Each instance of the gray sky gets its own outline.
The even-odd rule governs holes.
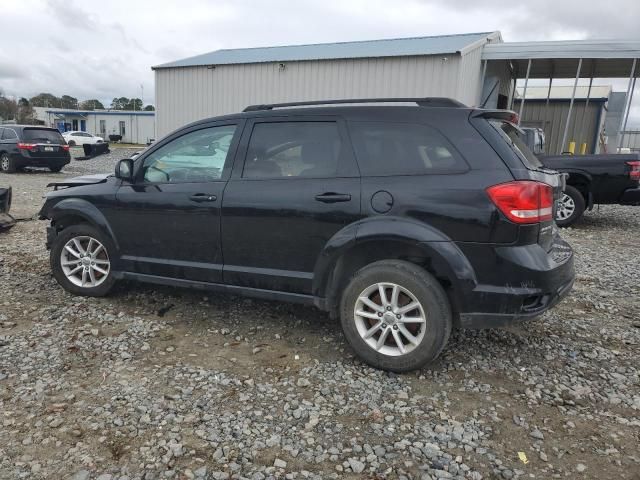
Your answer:
[[[167,2],[160,0],[1,0],[2,26],[0,33],[0,88],[8,95],[29,97],[41,92],[72,95],[80,99],[95,98],[108,102],[115,96],[140,96],[143,83],[145,104],[153,101],[153,76],[150,66],[217,49],[431,35],[500,30],[505,41],[605,38],[640,38],[640,3],[636,0],[612,0],[606,3],[575,0],[540,0],[523,2],[498,0],[253,0],[184,0]],[[640,108],[633,111],[633,122],[640,126]],[[624,89],[624,82],[615,82],[616,89]]]

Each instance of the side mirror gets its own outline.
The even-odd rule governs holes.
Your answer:
[[[116,165],[115,170],[115,174],[116,178],[128,181],[133,181],[133,160],[129,159],[121,159]]]

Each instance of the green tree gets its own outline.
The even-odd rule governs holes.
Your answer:
[[[143,104],[141,99],[137,98],[134,98],[130,99],[126,106],[125,110],[137,110],[139,111],[143,109]]]
[[[111,108],[117,110],[125,110],[130,101],[130,99],[126,97],[118,97],[120,98],[115,98],[113,99],[111,104]]]
[[[21,102],[19,102],[17,107],[16,118],[17,123],[29,125],[34,124],[42,123],[43,122],[38,122],[36,116],[34,108],[27,102],[26,104]]]
[[[15,120],[17,112],[18,106],[16,101],[12,99],[5,97],[3,93],[0,91],[0,118],[3,120]]]
[[[99,100],[95,99],[89,99],[91,100],[87,100],[80,102],[80,109],[85,110],[101,110],[105,108],[104,106]]]
[[[154,105],[149,104],[148,106],[147,104],[144,108],[145,111],[155,111],[155,109]]]
[[[40,93],[29,100],[31,105],[36,107],[58,108],[62,107],[62,102],[60,98],[52,94],[48,93]]]
[[[78,107],[78,102],[77,98],[67,95],[63,95],[60,100],[61,100],[61,107],[64,108],[73,109],[77,109]]]

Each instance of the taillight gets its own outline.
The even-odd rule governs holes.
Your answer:
[[[540,182],[532,181],[514,181],[496,185],[487,188],[486,190],[491,200],[508,219],[515,223],[522,224],[527,224],[536,223],[552,219],[553,203],[553,190],[551,186]]]
[[[625,163],[631,167],[629,174],[630,179],[640,182],[640,161],[630,161]]]
[[[24,143],[19,143],[18,142],[17,147],[22,150],[35,151],[37,150],[37,146],[36,144]]]
[[[60,148],[64,151],[70,151],[70,146],[68,145],[60,145]]]

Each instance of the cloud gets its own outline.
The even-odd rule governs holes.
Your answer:
[[[0,42],[13,47],[0,55],[0,83],[9,94],[28,97],[44,91],[59,95],[68,94],[80,98],[98,98],[108,103],[114,96],[139,96],[142,82],[147,100],[153,98],[154,78],[150,66],[222,48],[231,48],[357,40],[500,30],[505,41],[596,38],[639,38],[640,2],[627,0],[609,1],[604,15],[602,4],[573,0],[539,0],[535,2],[505,2],[501,0],[302,0],[272,0],[265,2],[250,0],[182,0],[178,2],[111,0],[107,3],[96,0],[3,0],[3,27],[0,31]]]

